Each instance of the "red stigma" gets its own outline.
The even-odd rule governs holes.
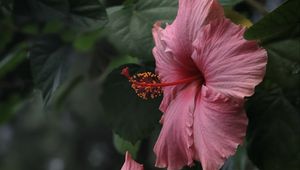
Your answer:
[[[130,68],[126,67],[122,69],[121,74],[122,75],[128,78],[129,79],[130,79],[129,70],[129,69]]]

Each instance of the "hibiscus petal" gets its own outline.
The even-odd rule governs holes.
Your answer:
[[[196,152],[195,159],[200,160],[202,165],[203,170],[219,170],[227,158],[235,153],[237,146],[242,143],[244,137],[246,133],[247,122],[247,117],[243,109],[243,100],[236,101],[220,93],[213,89],[203,86],[201,89],[201,96],[198,97],[196,106],[194,114],[194,140]]]
[[[132,159],[130,154],[129,154],[127,150],[125,157],[125,161],[121,169],[122,170],[143,170],[143,168],[144,170],[143,165],[139,164]]]
[[[160,28],[160,22],[157,22],[152,30],[154,39],[155,41],[155,45],[156,45],[153,50],[153,54],[155,58],[156,62],[156,70],[161,78],[162,82],[172,82],[191,76],[187,74],[186,73],[185,69],[186,70],[190,68],[194,68],[195,71],[197,67],[191,67],[187,64],[185,65],[181,63],[176,61],[170,52],[167,51],[167,48],[166,43],[161,40],[162,32],[162,28]],[[185,86],[178,86],[164,87],[163,89],[164,93],[164,97],[162,103],[161,101],[160,110],[163,112],[165,112],[171,100],[173,100],[176,96],[177,92]],[[190,61],[190,65],[194,65],[192,61]]]
[[[216,19],[224,17],[223,10],[222,8],[216,0],[179,0],[179,7],[178,11],[177,16],[172,24],[167,26],[164,31],[160,26],[160,22],[157,22],[152,30],[155,43],[155,48],[153,49],[153,53],[156,60],[157,67],[157,71],[162,74],[163,77],[170,75],[170,71],[180,73],[181,69],[185,69],[185,72],[178,75],[185,74],[189,72],[194,73],[195,69],[192,59],[190,57],[193,51],[192,45],[193,41],[197,38],[198,31],[205,25],[209,22]]]
[[[248,41],[243,38],[243,36],[245,29],[240,26],[233,24],[229,19],[221,19],[212,22],[201,30],[198,37],[194,42],[194,46],[196,49],[192,56],[193,59],[198,68],[202,71],[205,79],[206,86],[214,88],[226,94],[237,97],[242,98],[246,96],[250,96],[254,93],[254,89],[257,84],[261,82],[264,75],[267,61],[267,55],[266,51],[258,46],[257,42],[253,41]]]
[[[179,7],[176,19],[174,21],[170,26],[167,26],[163,33],[162,39],[166,42],[169,50],[173,53],[176,58],[182,62],[186,62],[181,59],[189,60],[189,56],[191,55],[193,51],[192,47],[192,43],[197,37],[198,31],[205,25],[209,22],[218,18],[223,18],[224,16],[223,9],[216,0],[179,0]]]
[[[156,62],[156,70],[160,76],[163,82],[173,82],[184,78],[193,76],[198,73],[198,70],[190,56],[193,52],[192,43],[195,39],[197,34],[201,27],[205,25],[212,20],[219,18],[224,17],[223,10],[222,8],[216,0],[179,0],[179,8],[177,16],[173,23],[173,24],[167,26],[164,31],[160,26],[160,22],[155,23],[152,31],[155,43],[155,46],[153,50],[153,54],[155,58]],[[165,112],[171,100],[173,100],[177,93],[177,91],[183,88],[184,87],[180,86],[175,87],[164,87],[164,98],[159,109]]]
[[[184,165],[192,165],[193,163],[194,148],[193,147],[193,117],[195,105],[195,100],[197,95],[200,90],[199,84],[195,82],[190,84],[185,88],[179,92],[175,99],[171,102],[164,116],[164,120],[162,129],[157,141],[154,147],[154,151],[157,157],[156,162],[156,166],[161,168],[168,167],[168,170],[177,170],[181,169]]]
[[[160,73],[161,78],[162,78],[166,81],[175,80],[182,77],[180,73],[182,70],[178,69],[180,68],[180,63],[176,62],[173,58],[172,54],[168,52],[167,51],[167,44],[161,40],[162,33],[162,29],[160,26],[161,22],[157,22],[154,26],[152,30],[153,35],[155,43],[155,47],[153,49],[153,54],[155,58],[156,62],[156,71]]]

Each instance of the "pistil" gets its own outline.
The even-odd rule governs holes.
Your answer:
[[[190,77],[176,81],[172,82],[166,82],[162,83],[158,75],[152,72],[148,72],[138,73],[132,76],[130,76],[128,67],[126,67],[122,70],[121,75],[122,75],[128,78],[128,79],[131,84],[131,86],[135,91],[138,96],[146,100],[150,98],[153,99],[162,95],[163,94],[162,87],[171,86],[188,83],[200,79],[200,76],[196,76]]]

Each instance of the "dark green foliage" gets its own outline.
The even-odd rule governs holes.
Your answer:
[[[123,2],[127,0],[101,0],[102,3],[107,7],[119,5],[123,5],[121,4],[125,3]]]
[[[17,24],[23,26],[21,30],[26,34],[33,35],[32,45],[29,50],[29,56],[32,68],[32,73],[36,87],[42,90],[44,99],[47,102],[55,91],[64,80],[72,60],[76,60],[77,56],[80,55],[71,45],[80,51],[89,51],[100,37],[101,29],[106,22],[106,12],[104,7],[98,0],[66,0],[60,1],[38,0],[26,0],[24,1],[18,1],[14,4]],[[36,37],[40,33],[44,34]]]
[[[292,170],[298,170],[300,166],[300,117],[300,113],[286,98],[280,89],[276,87],[269,88],[271,89],[262,88],[258,88],[256,94],[252,97],[248,103],[248,110],[249,124],[247,136],[248,146],[248,154],[252,161],[262,170],[281,170],[285,169]]]
[[[269,57],[268,62],[267,68],[266,79],[270,80],[280,86],[285,94],[289,99],[292,104],[293,104],[300,110],[300,71],[300,62],[298,61],[300,58],[300,51],[299,53],[300,45],[300,36],[296,39],[293,38],[275,42],[271,42],[267,44],[263,44],[266,49],[267,49]],[[297,46],[298,43],[299,49]]]
[[[63,44],[60,40],[55,37],[44,37],[34,41],[32,48],[30,48],[29,58],[31,62],[32,73],[36,87],[42,90],[45,101],[49,100],[52,94],[64,80],[68,70],[69,65],[71,60],[76,58],[76,54],[70,47]]]
[[[300,91],[300,27],[300,14],[294,6],[300,6],[300,2],[291,0],[286,2],[278,8],[254,25],[245,33],[245,37],[251,39],[259,39],[263,42],[261,44],[268,52],[268,63],[267,68],[266,79],[280,86],[291,102],[300,109],[300,103],[299,99]]]
[[[4,50],[7,44],[11,41],[13,34],[13,30],[12,30],[13,28],[11,19],[7,17],[8,18],[6,18],[2,20],[0,20],[0,30],[1,30],[0,34],[1,38],[0,45],[0,53]]]
[[[108,27],[110,34],[110,39],[120,50],[133,56],[148,60],[152,58],[152,49],[154,45],[151,30],[153,25],[157,20],[161,20],[165,22],[171,23],[175,17],[177,9],[177,1],[171,0],[139,0],[138,2],[124,6],[113,7],[108,9],[108,14],[109,22]]]
[[[0,60],[0,79],[5,75],[11,71],[13,71],[18,65],[24,61],[26,56],[26,52],[27,48],[26,49],[26,44],[19,44],[17,48],[13,51],[5,56],[3,60]]]
[[[14,113],[15,113],[17,109],[17,105],[19,104],[20,100],[21,99],[17,96],[13,96],[5,102],[4,103],[0,103],[0,111],[1,109],[0,116],[0,124],[6,121],[10,118],[11,118]]]
[[[126,151],[128,151],[131,155],[133,159],[136,159],[138,151],[139,151],[141,142],[139,141],[134,144],[132,144],[132,143],[121,138],[119,135],[115,134],[114,134],[113,138],[113,142],[116,149],[120,154],[125,155]]]
[[[158,124],[160,117],[162,113],[158,109],[160,102],[160,98],[148,100],[144,100],[138,97],[135,93],[131,86],[126,77],[120,74],[122,69],[125,67],[129,67],[131,74],[146,71],[146,70],[151,71],[151,68],[146,68],[133,64],[129,65],[125,65],[121,66],[110,73],[105,81],[103,85],[103,93],[100,99],[102,103],[104,108],[104,112],[107,123],[113,130],[116,133],[121,137],[134,143],[139,140],[149,136],[150,134]]]
[[[228,7],[232,7],[237,4],[241,2],[242,1],[244,0],[219,0],[219,1],[223,6]]]
[[[106,22],[106,14],[104,6],[97,0],[36,0],[25,0],[23,1],[16,1],[15,5],[15,9],[17,16],[17,21],[22,24],[22,23],[31,21],[43,23],[49,21],[54,20],[58,20],[63,22],[67,26],[73,29],[83,31],[88,31],[98,29],[103,26]]]
[[[299,9],[300,5],[300,1],[296,0],[287,0],[283,5],[276,9],[271,13],[266,16],[261,20],[250,28],[245,34],[245,38],[250,39],[263,39],[277,36],[283,33],[288,33],[292,31],[293,30],[297,30],[299,33],[300,25],[300,14]]]
[[[300,6],[300,2],[291,0],[286,2],[281,6],[269,14],[252,27],[245,33],[245,37],[249,39],[261,39],[261,45],[268,51],[268,62],[265,80],[262,86],[258,88],[256,94],[248,101],[249,126],[247,135],[248,147],[248,153],[251,160],[262,170],[280,170],[282,169],[297,170],[300,165],[300,87],[300,14],[296,6]]]

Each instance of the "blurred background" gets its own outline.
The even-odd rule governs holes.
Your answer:
[[[151,34],[151,27],[155,20],[161,19],[170,22],[174,19],[177,8],[176,3],[169,0],[162,1],[136,0],[29,0],[0,0],[0,170],[119,170],[124,162],[124,149],[129,149],[138,162],[145,164],[145,169],[153,169],[154,156],[152,150],[159,128],[158,124],[150,128],[152,133],[142,140],[135,140],[136,144],[131,144],[115,134],[115,126],[111,124],[110,118],[105,117],[102,100],[103,89],[102,85],[107,75],[117,66],[127,63],[141,63],[154,62],[151,58],[151,49],[153,45]],[[281,4],[283,0],[220,0],[225,8],[236,12],[255,23],[264,16]],[[242,145],[236,155],[228,160],[222,170],[257,170],[246,154],[246,148]],[[142,22],[131,16],[130,10],[144,15],[149,5],[152,10],[147,11],[150,19]],[[155,8],[156,2],[165,7],[160,10]],[[158,116],[153,119],[157,122]],[[200,169],[199,164],[195,169]],[[130,24],[135,24],[133,28]]]

